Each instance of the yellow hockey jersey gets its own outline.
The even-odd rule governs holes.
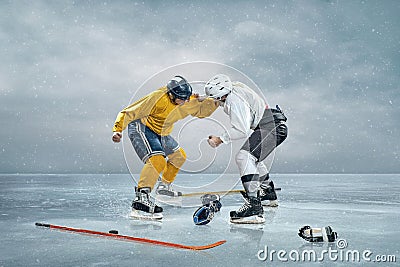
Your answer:
[[[128,106],[119,113],[114,124],[113,132],[122,132],[130,122],[140,119],[143,124],[144,124],[156,133],[162,136],[168,135],[172,132],[174,123],[190,115],[200,118],[208,117],[215,111],[218,106],[212,99],[206,99],[200,102],[193,96],[191,96],[190,101],[182,105],[177,105],[172,102],[167,92],[167,87],[162,87]]]

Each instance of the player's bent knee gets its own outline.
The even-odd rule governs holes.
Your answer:
[[[178,149],[178,150],[173,153],[169,155],[168,156],[169,161],[175,166],[178,167],[182,166],[186,160],[187,157],[185,151],[181,148]]]
[[[241,150],[236,154],[235,159],[237,165],[240,166],[246,163],[250,160],[254,158],[249,152],[244,150]]]
[[[149,158],[148,161],[158,173],[161,173],[166,167],[166,162],[165,158],[161,155],[154,155]]]

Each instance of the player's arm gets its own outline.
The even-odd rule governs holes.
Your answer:
[[[207,98],[204,99],[197,94],[194,94],[191,98],[189,103],[186,103],[187,107],[187,112],[194,117],[203,118],[210,116],[218,107],[218,105],[213,99]]]
[[[149,115],[152,109],[158,100],[164,92],[162,90],[158,90],[154,92],[133,103],[124,109],[118,114],[114,124],[113,131],[113,135],[112,140],[119,143],[122,136],[122,132],[127,126],[131,122],[135,120],[140,119]]]
[[[224,132],[220,137],[223,143],[227,144],[234,140],[245,138],[249,136],[252,132],[251,127],[251,123],[252,117],[250,108],[242,102],[236,102],[231,105],[229,113],[230,121],[232,127]]]

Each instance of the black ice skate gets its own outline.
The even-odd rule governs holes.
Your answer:
[[[134,219],[155,220],[159,220],[163,218],[163,217],[162,213],[163,209],[155,204],[154,201],[150,195],[150,188],[145,187],[147,188],[136,189],[136,196],[132,203],[132,210],[129,216],[130,218]]]
[[[231,211],[230,214],[230,222],[234,223],[243,224],[257,224],[264,223],[265,219],[263,215],[263,210],[260,199],[257,195],[257,197],[248,196],[246,192],[242,191],[241,192],[245,202],[237,211]]]
[[[273,181],[269,181],[271,182],[267,185],[263,185],[263,183],[260,187],[260,198],[263,206],[273,207],[277,207],[278,206],[278,202]]]

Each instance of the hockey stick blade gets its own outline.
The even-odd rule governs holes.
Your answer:
[[[222,240],[211,244],[200,246],[193,246],[167,242],[149,239],[123,235],[116,234],[104,232],[69,227],[50,224],[36,222],[35,225],[41,227],[45,227],[47,228],[76,233],[103,237],[107,237],[125,241],[128,241],[144,243],[163,246],[181,249],[196,250],[204,250],[216,247],[224,244],[227,240]]]
[[[204,192],[198,192],[188,193],[182,194],[182,197],[187,197],[203,195],[208,194],[215,194],[219,195],[234,194],[239,193],[244,190],[240,189],[237,189],[239,190],[230,190],[222,191]],[[275,191],[281,191],[281,188],[275,188]]]

